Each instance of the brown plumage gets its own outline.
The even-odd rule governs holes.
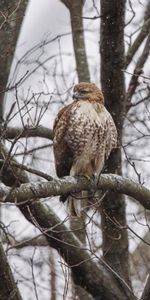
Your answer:
[[[91,83],[82,82],[74,86],[74,93],[73,98],[75,101],[60,110],[55,121],[53,130],[54,134],[54,152],[56,171],[58,177],[61,177],[69,175],[73,176],[78,175],[82,175],[91,177],[92,175],[98,176],[101,172],[104,166],[105,161],[109,156],[112,149],[116,147],[117,143],[117,131],[113,120],[110,114],[106,109],[104,105],[104,98],[102,92],[95,84]],[[64,202],[69,195],[65,195],[59,199]],[[78,201],[74,199],[73,202]]]

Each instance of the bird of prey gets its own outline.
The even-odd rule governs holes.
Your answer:
[[[116,148],[117,144],[117,132],[115,124],[112,117],[104,105],[104,98],[102,92],[94,83],[81,82],[74,86],[73,93],[73,102],[70,104],[62,108],[59,112],[54,123],[53,131],[54,135],[53,141],[55,162],[56,172],[59,178],[69,175],[73,176],[80,175],[88,177],[97,176],[102,172],[105,162],[108,158],[113,148]],[[66,199],[72,203],[72,211],[76,212],[76,205],[78,200],[74,197],[67,195],[60,196],[61,201],[65,202]]]

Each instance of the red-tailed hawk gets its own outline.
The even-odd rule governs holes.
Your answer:
[[[104,166],[105,160],[109,157],[111,150],[117,146],[117,131],[113,120],[110,114],[104,106],[104,98],[100,89],[93,83],[82,82],[74,86],[73,95],[74,101],[60,110],[56,118],[53,129],[54,135],[53,141],[56,172],[59,177],[70,175],[72,176],[79,175],[92,177],[93,176],[99,176]],[[60,200],[64,202],[69,195],[60,196]],[[72,201],[78,201],[77,199]]]

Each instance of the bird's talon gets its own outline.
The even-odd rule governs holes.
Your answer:
[[[88,175],[83,175],[89,182],[91,179],[92,178]]]

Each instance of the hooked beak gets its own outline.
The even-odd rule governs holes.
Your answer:
[[[79,92],[74,92],[73,95],[73,99],[77,99],[76,100],[80,98],[81,96]]]

